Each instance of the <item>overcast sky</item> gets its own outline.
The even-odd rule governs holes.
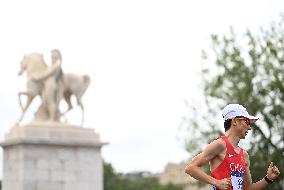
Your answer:
[[[0,2],[0,61],[1,65],[0,82],[1,89],[0,108],[0,140],[4,139],[4,134],[8,132],[20,115],[17,93],[25,90],[26,78],[17,76],[20,61],[24,55],[33,52],[38,52],[43,54],[47,63],[50,63],[50,50],[57,48],[62,52],[63,60],[62,67],[65,72],[91,75],[92,82],[83,99],[86,112],[85,123],[84,127],[94,128],[100,135],[102,140],[111,143],[102,149],[103,158],[112,164],[118,172],[128,172],[142,170],[160,172],[168,162],[180,162],[189,156],[184,150],[182,142],[177,139],[181,118],[188,112],[182,100],[186,99],[190,103],[198,101],[200,92],[198,85],[200,81],[199,75],[201,58],[201,49],[209,47],[209,36],[213,33],[223,34],[228,33],[230,25],[234,27],[237,33],[242,34],[249,28],[256,31],[261,26],[265,27],[279,18],[284,5],[283,1],[269,0],[264,1],[258,0],[240,0],[236,1],[228,0],[213,1],[207,0],[194,1],[184,0],[145,0],[141,1],[133,0],[60,0],[10,0]],[[80,124],[80,111],[77,107],[67,117],[72,124]],[[33,102],[23,123],[29,122],[39,103],[38,99]]]

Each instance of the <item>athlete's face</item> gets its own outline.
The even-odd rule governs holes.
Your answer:
[[[241,139],[244,139],[247,134],[249,130],[251,130],[250,124],[250,120],[247,118],[236,118],[235,117],[237,126],[240,136]]]

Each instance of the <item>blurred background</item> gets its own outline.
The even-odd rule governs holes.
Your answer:
[[[211,140],[223,133],[221,110],[227,103],[239,103],[247,107],[249,112],[258,115],[261,119],[242,144],[250,153],[253,179],[257,180],[265,175],[269,160],[273,160],[284,174],[283,154],[284,150],[283,103],[284,97],[283,74],[284,69],[283,2],[279,0],[257,0],[246,1],[220,0],[216,1],[202,0],[197,2],[189,1],[148,0],[140,1],[127,0],[115,1],[111,0],[107,1],[75,0],[70,1],[40,0],[12,0],[0,2],[0,51],[1,70],[0,79],[1,92],[0,105],[0,141],[20,117],[21,110],[18,101],[17,93],[26,89],[24,76],[17,76],[20,66],[20,62],[24,55],[33,52],[43,53],[46,63],[50,63],[50,50],[56,48],[61,51],[63,59],[62,67],[64,72],[90,75],[92,82],[83,99],[85,107],[85,122],[84,127],[93,128],[100,134],[101,140],[110,143],[101,150],[105,163],[105,189],[164,189],[201,189],[203,184],[198,184],[184,174],[184,165]],[[71,124],[80,124],[81,110],[76,107],[66,116]],[[29,123],[39,102],[37,98],[29,109],[23,123]],[[272,189],[284,189],[283,173],[281,179],[275,183]],[[66,109],[66,105],[62,104],[62,109]]]

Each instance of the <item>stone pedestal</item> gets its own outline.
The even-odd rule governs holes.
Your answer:
[[[0,143],[3,148],[3,174],[2,189],[5,190],[103,190],[103,163],[100,150],[104,143],[101,142],[97,133],[92,129],[84,128],[61,123],[36,122],[23,126],[14,126],[6,136],[4,142]]]

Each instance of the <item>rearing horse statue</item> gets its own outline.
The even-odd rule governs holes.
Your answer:
[[[41,97],[42,103],[35,115],[35,120],[46,120],[59,121],[60,117],[72,109],[71,97],[73,94],[76,98],[77,104],[81,107],[82,113],[81,126],[84,121],[84,107],[82,102],[82,98],[90,83],[90,77],[87,75],[66,74],[62,73],[62,80],[57,84],[60,90],[55,96],[54,93],[56,91],[49,90],[55,88],[49,85],[57,85],[52,83],[48,82],[50,75],[45,73],[51,73],[52,67],[45,64],[44,60],[42,55],[37,53],[31,53],[33,54],[26,55],[21,62],[21,68],[19,72],[20,76],[25,70],[27,74],[27,92],[18,92],[19,102],[22,109],[22,114],[18,121],[20,122],[23,118],[26,111],[35,97],[38,95]],[[62,97],[66,102],[69,108],[62,114],[59,109],[59,104]],[[23,106],[21,99],[22,94],[28,97],[25,106]],[[58,98],[58,104],[52,104],[53,98]],[[56,114],[50,112],[57,110]]]

